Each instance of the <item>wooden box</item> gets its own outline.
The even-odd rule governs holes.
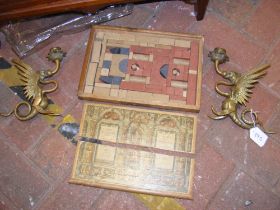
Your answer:
[[[148,106],[167,109],[199,112],[200,105],[202,66],[203,36],[163,32],[125,28],[102,26],[94,26],[91,31],[82,70],[78,93],[79,98],[85,99],[118,103]]]
[[[81,121],[80,134],[81,139],[78,143],[70,183],[80,184],[98,187],[128,191],[183,198],[192,198],[192,193],[194,166],[194,157],[196,130],[196,116],[191,115],[139,109],[97,104],[86,104],[84,107],[83,116]]]

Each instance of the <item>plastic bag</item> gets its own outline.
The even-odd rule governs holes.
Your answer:
[[[19,57],[23,57],[27,55],[38,45],[51,37],[55,35],[61,34],[69,31],[74,32],[83,30],[93,24],[97,24],[128,15],[132,13],[133,9],[133,4],[126,4],[128,5],[112,6],[108,7],[93,14],[84,14],[74,13],[59,15],[47,16],[42,18],[26,21],[21,21],[14,23],[8,24],[2,27],[1,30],[5,35],[8,42],[9,42],[13,49]]]

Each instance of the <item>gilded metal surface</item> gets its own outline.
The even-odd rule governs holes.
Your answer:
[[[249,129],[257,125],[262,127],[262,123],[258,119],[257,113],[251,110],[253,109],[246,108],[242,111],[240,117],[238,115],[238,108],[242,105],[246,106],[246,104],[251,96],[253,88],[260,78],[266,74],[266,69],[270,67],[270,65],[266,64],[260,66],[249,71],[244,74],[232,71],[224,71],[219,68],[219,65],[229,61],[229,58],[226,53],[226,50],[222,48],[216,48],[207,55],[211,58],[215,65],[216,72],[225,79],[226,79],[230,82],[221,81],[217,82],[215,88],[216,92],[226,98],[222,103],[221,110],[220,112],[216,111],[214,107],[211,107],[212,111],[215,116],[209,116],[211,119],[218,120],[226,118],[228,116],[239,126],[246,129]],[[224,92],[218,88],[222,85],[230,87],[230,92]],[[245,115],[248,113],[251,113],[251,120],[246,119]]]
[[[28,120],[34,117],[39,113],[46,115],[57,116],[60,114],[46,110],[49,104],[47,94],[55,91],[58,87],[57,81],[53,80],[45,80],[57,73],[60,68],[60,64],[65,54],[59,47],[55,48],[51,48],[47,58],[51,61],[55,63],[55,68],[51,70],[45,70],[47,71],[42,70],[38,72],[33,71],[32,67],[20,60],[13,59],[12,61],[13,65],[17,68],[17,72],[24,87],[24,96],[26,97],[26,101],[23,101],[17,104],[14,110],[9,113],[5,114],[0,112],[0,115],[5,117],[10,116],[13,112],[18,119],[23,121]],[[52,83],[53,87],[52,88],[45,90],[40,87],[43,85],[47,85]],[[27,107],[27,113],[23,114],[19,111],[22,109],[22,105]]]

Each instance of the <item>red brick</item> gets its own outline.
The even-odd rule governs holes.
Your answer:
[[[222,98],[214,93],[213,92],[215,91],[210,92],[205,86],[202,87],[200,112],[198,114],[198,121],[197,126],[198,126],[197,130],[196,151],[199,151],[204,143],[207,142],[209,131],[211,131],[216,122],[208,117],[213,115],[211,111],[211,105],[212,105],[218,110],[220,110]]]
[[[176,58],[182,58],[183,56],[182,54],[182,50],[177,48],[174,48],[174,52],[173,56]]]
[[[121,89],[136,91],[145,91],[146,87],[145,84],[141,83],[134,82],[124,81],[122,83],[121,81],[120,88]]]
[[[85,209],[94,209],[93,206],[94,206],[96,201],[100,195],[101,195],[104,190],[100,188],[97,188],[80,185],[73,184],[69,184],[68,181],[68,176],[67,179],[63,182],[57,186],[56,190],[54,192],[50,192],[47,197],[43,203],[40,207],[40,209],[62,209],[60,210],[66,209],[70,210]]]
[[[166,83],[166,79],[161,76],[160,72],[160,68],[166,63],[162,63],[162,62],[160,63],[154,63],[152,69],[153,67],[153,71],[151,73],[150,80],[150,84],[152,85],[156,85],[160,86],[160,84]]]
[[[16,206],[13,206],[15,205],[0,192],[0,209],[3,210],[15,210],[17,209]]]
[[[151,9],[153,11],[159,7],[160,7],[160,3],[158,2],[154,2],[150,3],[145,3],[138,5],[144,8]]]
[[[274,140],[279,142],[280,144],[280,134],[279,130],[280,120],[280,102],[277,106],[277,110],[273,113],[273,115],[269,121],[265,124],[265,127],[270,130],[275,132],[277,132],[270,136],[272,137],[271,138],[275,139]]]
[[[166,87],[166,93],[169,95],[173,95],[174,93],[174,88],[172,87]]]
[[[155,48],[153,47],[145,47],[146,49],[147,54],[149,54],[149,55],[154,53]]]
[[[60,35],[50,39],[41,44],[41,48],[36,51],[36,55],[37,55],[46,63],[50,63],[46,58],[47,54],[48,56],[49,50],[53,47],[60,47],[63,51],[67,53],[65,58],[63,60],[67,60],[71,58],[71,56],[77,49],[82,47],[85,48],[85,43],[87,42],[89,35],[90,29],[82,31],[76,32],[71,31],[67,33],[64,33],[62,36]]]
[[[152,76],[151,75],[151,70],[152,66],[151,63],[147,63],[149,62],[145,63],[143,68],[141,76],[148,77]]]
[[[231,1],[215,0],[211,0],[213,1],[209,1],[208,8],[210,8],[216,12],[217,13],[228,19],[238,25],[243,25],[250,16],[254,10],[257,4],[258,0],[256,1],[247,1],[239,0]]]
[[[8,113],[15,107],[18,102],[20,102],[20,98],[15,95],[11,89],[4,84],[5,83],[0,82],[0,90],[1,88],[0,95],[0,113]],[[4,125],[2,124],[6,123],[5,124],[12,119],[12,117],[6,118],[1,116],[0,119],[0,124]]]
[[[173,1],[169,2],[166,2],[155,17],[148,22],[148,28],[164,31],[181,32],[185,32],[189,26],[190,27],[194,22],[196,22],[194,15],[194,10],[193,5],[187,4],[185,2],[181,1]]]
[[[119,210],[132,210],[130,209],[137,210],[147,210],[147,208],[136,198],[132,194],[125,192],[109,190],[106,190],[99,198],[94,204],[92,207],[97,210],[106,210],[110,209]]]
[[[227,182],[219,192],[211,204],[208,210],[225,209],[238,209],[242,210],[253,209],[261,209],[272,210],[279,209],[280,203],[280,198],[265,189],[249,176],[242,171],[237,171]],[[244,203],[250,201],[252,205],[246,206]]]
[[[258,40],[268,45],[271,45],[274,41],[279,39],[280,31],[280,27],[275,26],[275,23],[279,22],[280,16],[280,5],[278,0],[264,0],[266,1],[261,1],[261,2],[255,12],[247,22],[247,23],[244,28],[245,30]]]
[[[1,138],[0,145],[0,154],[1,158],[0,165],[0,179],[1,193],[8,199],[13,202],[17,209],[31,209],[48,190],[50,186],[40,174],[36,172],[36,171],[24,157],[20,152],[17,152],[11,149],[5,144],[3,143],[5,140]]]
[[[198,57],[199,59],[198,55],[199,57],[198,49],[199,51],[198,47],[199,49],[198,43],[193,41],[192,43],[191,41],[191,53],[190,60],[189,69],[193,70],[197,70],[198,68]]]
[[[204,19],[204,20],[199,22],[192,28],[191,32],[204,35],[204,37],[208,37],[205,40],[205,45],[208,49],[212,50],[216,47],[221,47],[226,49],[229,57],[232,62],[237,64],[241,66],[243,71],[248,71],[248,69],[253,67],[257,65],[262,59],[265,53],[265,49],[262,48],[252,41],[245,35],[227,24],[227,23],[220,20],[212,14],[208,14]],[[237,46],[242,46],[242,50],[237,50]]]
[[[280,183],[279,178],[276,184],[272,190],[274,190],[272,191],[278,194],[280,193]]]
[[[154,59],[157,59],[161,61],[161,62],[166,61],[170,60],[169,59],[170,53],[172,53],[172,50],[170,49],[154,48],[153,47],[153,51]]]
[[[163,94],[167,94],[168,96],[167,91],[168,86],[167,88],[165,83],[161,88],[161,93]]]
[[[187,104],[192,104],[193,106],[196,102],[196,90],[197,82],[196,84],[197,76],[198,75],[189,74],[188,82],[187,97]]]
[[[170,51],[167,51],[166,55],[159,53],[154,53],[153,56],[153,65],[158,64],[156,65],[160,65],[169,64],[171,61],[170,57],[169,55]],[[159,69],[155,70],[158,71],[158,70]]]
[[[146,92],[157,93],[162,93],[162,87],[158,85],[154,85],[150,84],[148,86],[147,84],[145,90]]]
[[[72,165],[74,158],[75,151],[76,147],[65,137],[57,131],[54,128],[47,137],[38,146],[29,156],[51,179],[56,180],[58,179],[66,173]]]
[[[191,53],[189,48],[187,49],[184,48],[182,51],[182,58],[186,58],[186,59],[190,58]]]
[[[150,47],[139,46],[137,45],[131,45],[130,48],[130,52],[132,52],[136,54],[141,54],[148,55],[150,52],[151,51],[154,49]]]
[[[269,189],[273,187],[278,181],[280,177],[279,175],[280,165],[280,146],[276,143],[270,139],[269,139],[266,145],[261,149],[257,146],[258,145],[252,144],[248,145],[248,156],[245,160],[249,166],[245,168],[247,172],[253,176],[257,181],[265,186]]]
[[[152,12],[143,7],[136,5],[135,5],[132,13],[129,15],[119,18],[115,19],[105,23],[104,25],[119,26],[124,27],[139,28],[143,28],[146,21],[152,16]]]
[[[195,161],[195,169],[193,189],[193,200],[179,200],[187,209],[194,210],[201,209],[205,209],[210,200],[215,196],[219,189],[227,178],[232,172],[234,168],[233,163],[225,159],[219,154],[209,145],[205,144],[200,152],[197,153]],[[210,157],[211,161],[208,161]]]
[[[179,96],[183,96],[183,89],[181,88],[174,88],[174,95]]]
[[[12,142],[17,145],[17,146],[20,150],[25,151],[32,145],[38,141],[43,135],[45,135],[48,130],[51,129],[49,125],[44,121],[42,119],[38,114],[36,117],[30,120],[26,121],[20,121],[13,116],[11,116],[11,120],[7,120],[4,125],[4,123],[0,124],[0,128],[3,132],[6,135],[10,137],[11,142]]]
[[[269,64],[271,64],[271,67],[267,69],[267,73],[265,77],[262,79],[268,87],[272,89],[278,94],[279,94],[280,86],[280,76],[279,71],[280,61],[279,57],[280,53],[280,41],[279,41],[270,54],[267,59]]]
[[[0,52],[0,56],[5,58],[7,61],[11,61],[11,59],[16,58],[18,57],[14,51],[12,50],[11,45],[7,42],[5,37],[3,33],[0,33],[0,39],[1,45]]]
[[[236,125],[229,119],[224,119],[224,120],[213,122],[214,126],[212,128],[210,133],[208,133],[207,138],[208,142],[214,146],[224,157],[231,160],[242,168],[260,183],[268,188],[273,187],[279,178],[280,164],[280,146],[272,140],[268,139],[268,140],[264,147],[261,148],[256,144],[249,138],[249,131],[241,128]]]

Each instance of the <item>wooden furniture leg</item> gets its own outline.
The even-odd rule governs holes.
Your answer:
[[[194,6],[194,8],[196,12],[196,19],[199,21],[203,19],[205,14],[206,10],[209,0],[197,0]]]

